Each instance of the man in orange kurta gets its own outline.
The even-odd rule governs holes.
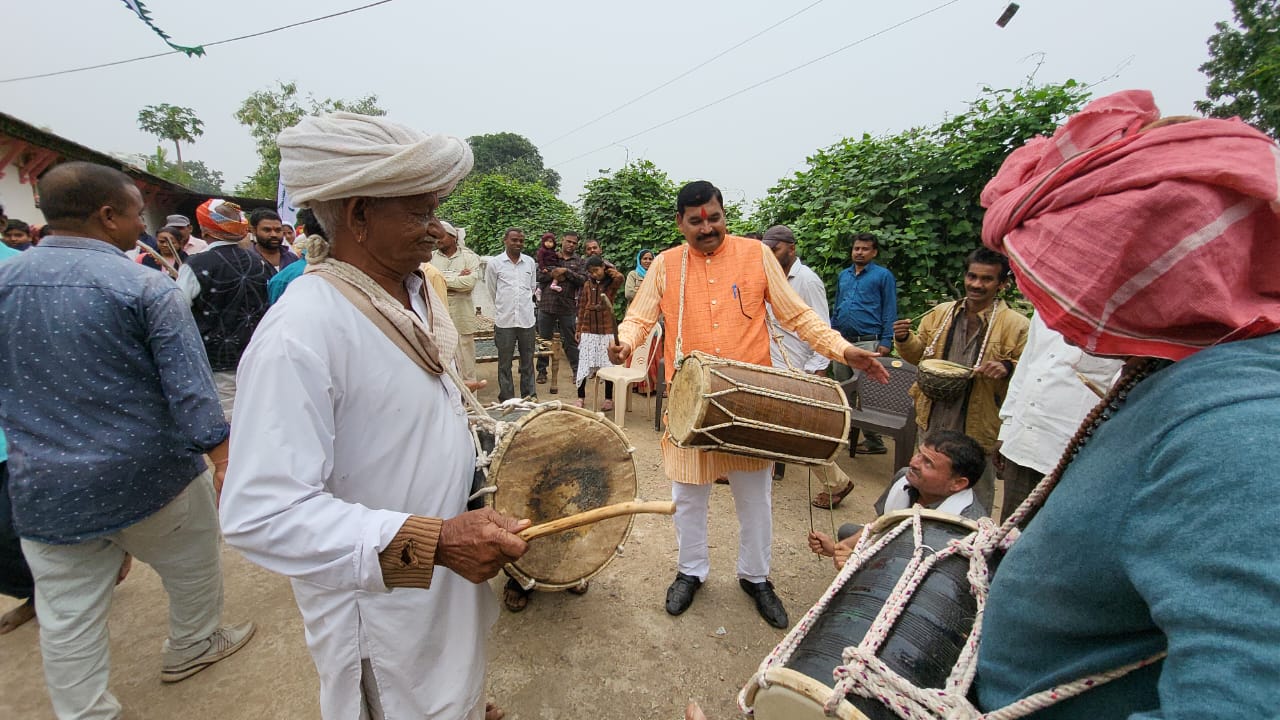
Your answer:
[[[676,222],[687,243],[665,251],[654,260],[618,331],[619,344],[609,346],[613,362],[621,364],[648,334],[661,313],[666,319],[665,364],[668,381],[675,373],[677,341],[683,354],[696,350],[729,359],[770,366],[769,335],[765,303],[769,302],[779,323],[827,357],[865,371],[874,379],[887,383],[887,373],[871,353],[854,347],[828,326],[795,293],[770,249],[757,241],[727,234],[721,191],[706,181],[688,183],[678,194]],[[770,581],[772,461],[708,451],[679,449],[665,433],[661,442],[666,476],[672,481],[679,557],[677,577],[667,592],[666,609],[672,616],[684,613],[709,573],[707,522],[711,484],[717,476],[728,476],[739,520],[740,537],[737,573],[742,589],[753,598],[761,615],[773,626],[785,629],[790,623]],[[682,265],[684,269],[684,312],[680,307]]]

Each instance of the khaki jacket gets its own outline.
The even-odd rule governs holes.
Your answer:
[[[460,335],[470,335],[476,333],[478,329],[475,306],[472,294],[481,274],[479,256],[467,247],[459,247],[457,252],[451,257],[447,257],[438,251],[433,254],[430,264],[443,273],[447,288],[447,302],[452,320]],[[466,270],[471,272],[466,275],[460,274]]]
[[[972,437],[989,453],[993,450],[1000,430],[999,408],[1007,393],[1011,372],[999,381],[976,375],[971,381],[963,431]],[[1007,360],[1016,365],[1026,345],[1030,322],[1027,318],[1011,308],[1003,300],[997,300],[998,311],[982,360]],[[949,326],[946,319],[956,306],[956,301],[938,304],[922,318],[918,329],[904,341],[895,340],[895,347],[902,359],[917,365],[923,360],[944,357],[946,337],[940,338],[930,354],[925,352],[935,336]],[[932,402],[919,388],[918,384],[913,384],[909,392],[915,403],[917,424],[922,434],[928,426]]]

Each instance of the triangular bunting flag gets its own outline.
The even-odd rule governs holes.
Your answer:
[[[201,46],[192,47],[177,45],[170,40],[170,36],[154,24],[141,0],[121,0],[127,7],[136,13],[138,17],[150,27],[173,49],[184,53],[188,56],[205,56],[205,49]]]

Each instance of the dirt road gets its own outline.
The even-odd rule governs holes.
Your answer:
[[[676,542],[669,516],[639,516],[623,552],[592,583],[589,593],[580,597],[565,593],[536,594],[522,614],[503,612],[494,629],[489,674],[490,694],[513,720],[680,718],[689,699],[697,699],[713,720],[737,717],[735,694],[785,632],[766,625],[735,580],[737,526],[728,487],[714,487],[711,511],[712,574],[687,613],[674,618],[663,611],[665,590],[675,574]],[[159,681],[160,648],[166,632],[167,600],[156,574],[141,563],[116,591],[110,619],[112,688],[132,720],[241,720],[318,718],[318,680],[305,646],[301,621],[286,580],[252,565],[231,549],[224,549],[225,618],[258,622],[258,635],[241,653],[181,683],[167,687]],[[809,554],[805,537],[810,525],[808,473],[794,465],[774,488],[773,581],[794,623],[817,598],[835,575],[831,563]],[[37,623],[33,622],[0,639],[0,719],[52,719],[41,670]],[[839,461],[858,486],[835,513],[835,523],[869,520],[871,503],[891,477],[891,454]],[[642,398],[628,417],[625,430],[637,449],[640,498],[669,499],[671,486],[662,476],[657,440]],[[496,400],[495,370],[491,363],[480,368],[490,382],[481,400]],[[813,523],[829,531],[832,521],[826,511],[814,510]],[[17,603],[0,596],[0,613]],[[543,400],[557,399],[539,385]],[[499,593],[500,580],[490,584]]]

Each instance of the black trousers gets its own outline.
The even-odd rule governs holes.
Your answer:
[[[23,599],[32,598],[34,591],[34,579],[22,553],[19,538],[14,528],[11,503],[8,490],[8,473],[7,462],[0,463],[0,594]]]
[[[576,313],[567,313],[551,314],[538,310],[536,324],[538,336],[545,340],[551,341],[554,333],[558,328],[564,353],[570,364],[571,374],[576,375],[579,356],[579,348],[575,337],[576,327]],[[536,363],[537,371],[541,373],[546,371],[549,361],[548,357],[538,357]]]

